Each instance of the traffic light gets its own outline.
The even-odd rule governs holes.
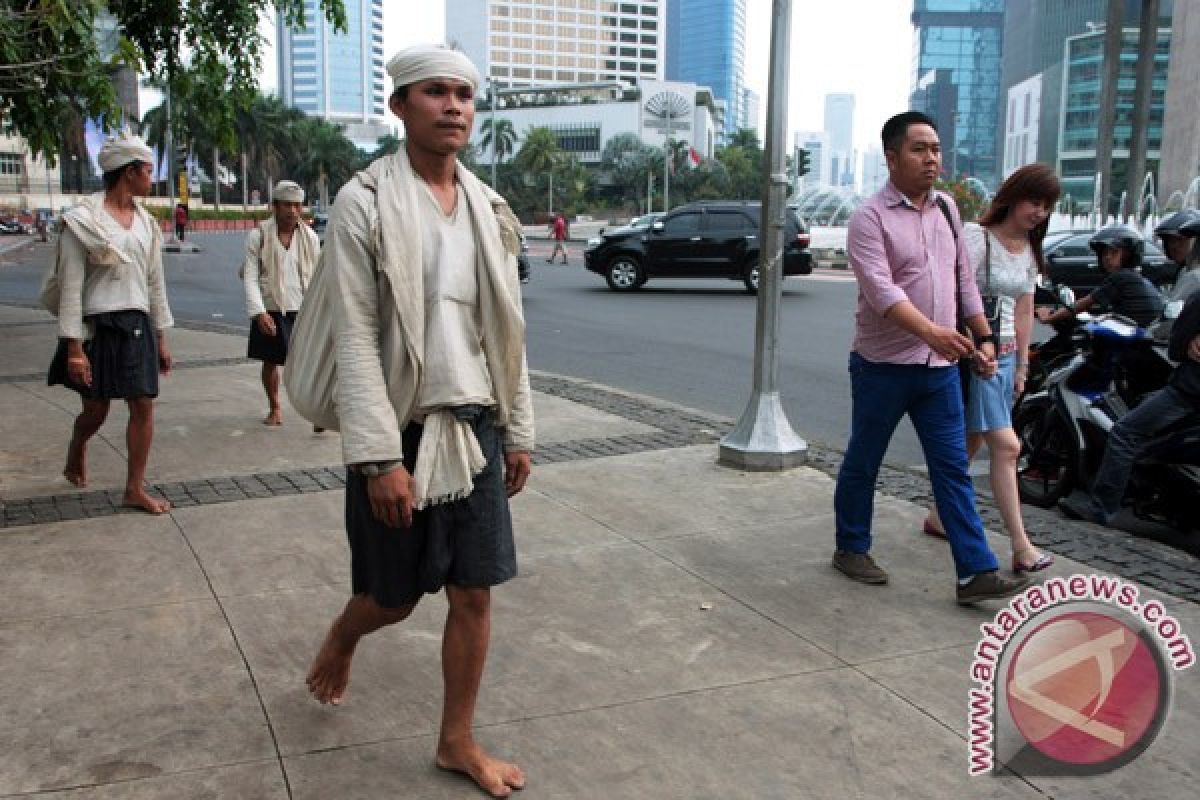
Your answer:
[[[189,149],[186,144],[177,144],[174,148],[175,169],[181,171],[186,172]]]
[[[803,148],[796,148],[796,155],[795,163],[796,171],[796,176],[801,177],[809,173],[809,152]]]

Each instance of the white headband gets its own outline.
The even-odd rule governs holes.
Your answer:
[[[469,83],[476,92],[483,80],[476,67],[462,52],[440,45],[415,45],[399,51],[387,64],[387,71],[393,80],[393,87],[396,88],[435,78],[453,78]]]
[[[154,154],[142,139],[128,131],[124,131],[118,136],[105,140],[97,156],[97,160],[102,171],[106,173],[119,169],[135,161],[139,161],[150,164],[155,162]]]
[[[293,181],[287,180],[280,180],[274,187],[272,191],[272,201],[291,202],[304,203],[305,191],[300,185]]]

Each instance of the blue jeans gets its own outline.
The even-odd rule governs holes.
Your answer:
[[[1169,385],[1147,397],[1135,408],[1119,419],[1109,433],[1104,455],[1091,492],[1096,505],[1109,520],[1119,511],[1132,467],[1150,439],[1160,431],[1197,410],[1195,403]]]
[[[989,547],[977,512],[966,452],[962,396],[956,367],[932,367],[869,362],[853,351],[848,359],[852,385],[852,432],[838,476],[834,499],[837,549],[862,554],[870,551],[874,491],[880,465],[901,417],[907,412],[922,444],[937,507],[947,534],[958,577],[962,578],[999,568]]]

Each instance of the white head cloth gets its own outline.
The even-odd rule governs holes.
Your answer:
[[[151,164],[155,162],[154,154],[142,139],[128,131],[124,131],[117,136],[105,140],[98,154],[97,159],[101,169],[105,173],[119,169],[135,161],[140,161]]]
[[[272,200],[274,201],[303,203],[305,198],[305,191],[300,185],[293,181],[287,180],[281,180],[273,187],[272,194]]]
[[[418,82],[435,78],[453,78],[469,83],[475,91],[479,90],[482,78],[478,70],[465,54],[442,45],[425,44],[411,46],[400,51],[387,63],[387,71],[392,78],[394,88],[411,85]]]

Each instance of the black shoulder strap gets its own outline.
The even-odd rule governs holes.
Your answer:
[[[947,205],[943,197],[935,192],[935,201],[945,218],[951,230],[955,243],[955,293],[957,316],[961,326],[963,316],[962,309],[960,266],[958,258],[958,233]]]

